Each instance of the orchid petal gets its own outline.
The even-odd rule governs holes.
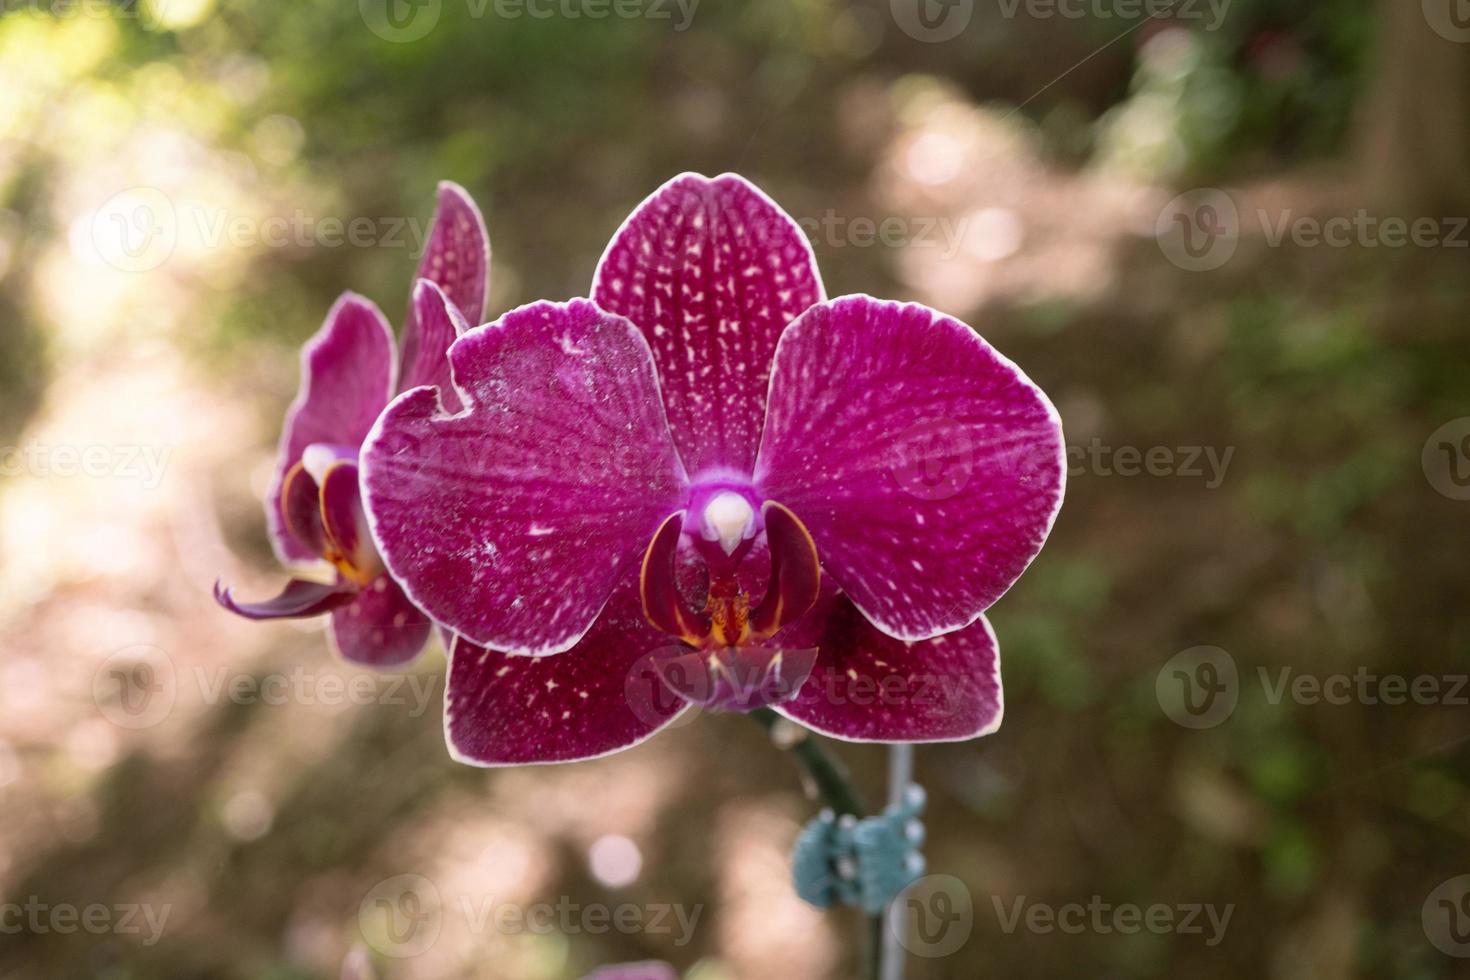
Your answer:
[[[819,598],[821,577],[818,553],[809,532],[789,509],[774,501],[766,501],[762,508],[770,560],[770,585],[763,599],[750,613],[750,627],[756,638],[770,637],[784,626],[805,614]]]
[[[300,544],[314,556],[324,555],[326,547],[326,536],[322,521],[319,486],[301,462],[296,462],[285,474],[279,499],[281,517],[284,528],[295,542]]]
[[[253,603],[237,602],[230,588],[217,581],[214,588],[214,597],[221,606],[247,619],[258,620],[313,617],[353,601],[357,591],[355,586],[346,582],[324,583],[292,578],[280,593],[271,599]]]
[[[685,511],[678,511],[665,520],[653,537],[645,554],[640,574],[640,598],[645,617],[654,627],[693,646],[699,646],[709,637],[711,630],[710,616],[692,607],[680,586],[681,526],[685,517]]]
[[[320,556],[294,537],[288,529],[282,511],[282,491],[286,474],[299,462],[306,447],[314,443],[360,446],[391,396],[395,369],[395,352],[391,327],[376,306],[366,299],[348,292],[336,302],[318,333],[306,344],[302,354],[302,378],[299,393],[288,411],[278,451],[275,472],[265,501],[269,535],[279,561],[288,565],[316,560]]]
[[[984,617],[965,629],[925,641],[907,642],[893,638],[875,628],[848,599],[829,585],[812,612],[776,637],[783,645],[818,649],[817,663],[797,696],[774,706],[777,711],[818,732],[849,741],[922,742],[963,740],[994,732],[1001,723],[1003,704],[998,647],[993,631]]]
[[[379,575],[370,585],[362,590],[353,601],[333,611],[331,621],[333,639],[341,655],[348,661],[377,668],[396,666],[412,661],[424,647],[431,633],[431,626],[426,616],[412,604],[399,586],[386,575]]]
[[[427,279],[419,279],[414,288],[409,322],[416,325],[414,334],[405,327],[404,350],[403,389],[427,385],[438,386],[447,411],[458,412],[462,406],[451,381],[447,351],[454,341],[467,332],[470,326],[462,313],[448,298],[437,284]]]
[[[338,461],[326,470],[321,484],[320,503],[321,519],[329,545],[348,566],[343,572],[357,578],[359,585],[366,585],[382,572],[381,563],[373,546],[361,499],[359,484],[359,467],[353,463]]]
[[[444,181],[439,184],[437,208],[415,278],[434,282],[471,325],[478,325],[483,317],[487,294],[490,257],[490,246],[483,216],[466,190],[455,183]],[[421,331],[417,304],[411,304],[404,330],[403,357],[406,378],[415,378],[406,366],[421,362],[432,367],[433,352],[420,349],[430,347]],[[416,379],[404,384],[405,388],[427,383]]]
[[[791,320],[825,295],[812,251],[799,226],[760,190],[734,173],[712,178],[686,173],[668,182],[640,205],[617,232],[598,265],[592,297],[603,308],[627,317],[642,329],[653,349],[675,442],[691,475],[722,467],[749,474],[760,439],[772,356],[781,332]]]
[[[678,976],[674,969],[666,963],[654,961],[602,967],[582,980],[678,980]]]
[[[489,766],[578,761],[628,748],[646,739],[674,719],[687,704],[662,689],[649,665],[678,651],[672,642],[645,622],[632,576],[621,586],[589,633],[570,651],[555,657],[513,656],[485,649],[458,637],[452,648],[445,708],[446,739],[453,758],[472,765]]]
[[[549,654],[568,650],[586,633],[618,583],[633,577],[648,539],[682,500],[686,482],[669,434],[648,346],[633,325],[581,299],[564,304],[538,303],[509,313],[494,325],[471,331],[450,349],[453,373],[467,407],[459,416],[445,414],[431,388],[407,392],[390,405],[364,448],[362,486],[377,549],[415,603],[441,624],[475,643],[515,654]]]
[[[898,639],[924,639],[971,624],[1014,582],[1044,544],[1062,500],[1065,469],[1061,422],[1049,400],[1023,373],[965,325],[921,306],[852,296],[815,306],[789,327],[775,358],[770,409],[755,477],[768,497],[788,506],[812,532],[825,570],[875,626]]]

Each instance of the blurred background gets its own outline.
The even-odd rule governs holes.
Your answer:
[[[600,250],[632,206],[677,171],[741,171],[766,189],[809,231],[830,292],[916,299],[965,319],[1018,363],[1059,403],[1071,448],[1068,499],[1047,549],[991,614],[1002,645],[1008,713],[995,736],[917,751],[930,801],[927,892],[948,931],[916,930],[911,978],[1444,978],[1465,976],[1470,935],[1470,611],[1466,595],[1470,515],[1470,12],[1460,0],[1178,0],[311,0],[2,0],[0,23],[0,977],[13,978],[333,978],[356,946],[385,978],[575,979],[600,963],[665,958],[694,980],[854,978],[858,922],[801,905],[789,884],[788,849],[815,805],[790,764],[746,718],[706,715],[619,756],[576,766],[484,772],[450,763],[440,734],[443,656],[436,648],[404,676],[363,675],[332,657],[319,624],[253,625],[224,614],[208,594],[217,574],[258,596],[280,584],[260,519],[273,445],[298,379],[297,352],[342,289],[363,291],[399,323],[439,178],[462,182],[486,211],[493,247],[491,316],[526,301],[586,294]],[[836,746],[873,802],[884,789],[881,747]]]

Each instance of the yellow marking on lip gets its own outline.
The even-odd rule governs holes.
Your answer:
[[[325,469],[319,487],[318,507],[321,515],[326,548],[325,558],[334,565],[344,577],[363,588],[369,586],[380,574],[372,566],[376,564],[373,554],[363,554],[364,549],[372,547],[365,527],[359,527],[358,555],[351,555],[341,542],[333,535],[327,514],[325,493],[332,473],[338,468],[350,464],[344,460],[336,460]]]

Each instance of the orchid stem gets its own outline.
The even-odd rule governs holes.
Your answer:
[[[836,757],[828,753],[818,738],[803,731],[803,736],[787,749],[815,785],[824,803],[838,815],[849,814],[859,819],[866,815],[866,809],[858,795],[847,770]],[[866,916],[866,924],[862,976],[868,980],[879,980],[883,953],[885,925],[883,914]],[[771,733],[783,719],[768,707],[750,712],[750,716]]]
[[[787,749],[814,783],[824,803],[838,815],[849,814],[860,819],[866,815],[866,808],[858,796],[847,771],[840,761],[826,751],[818,739],[803,732],[803,737]],[[767,707],[750,712],[750,716],[770,732],[784,719]]]

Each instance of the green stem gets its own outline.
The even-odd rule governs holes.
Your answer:
[[[788,751],[814,783],[824,803],[838,815],[848,814],[860,819],[866,815],[866,809],[856,791],[846,769],[836,757],[828,753],[818,738],[803,731],[801,738]],[[868,980],[879,980],[885,919],[880,915],[866,917],[862,976]],[[784,719],[769,708],[759,708],[748,715],[770,732]]]

